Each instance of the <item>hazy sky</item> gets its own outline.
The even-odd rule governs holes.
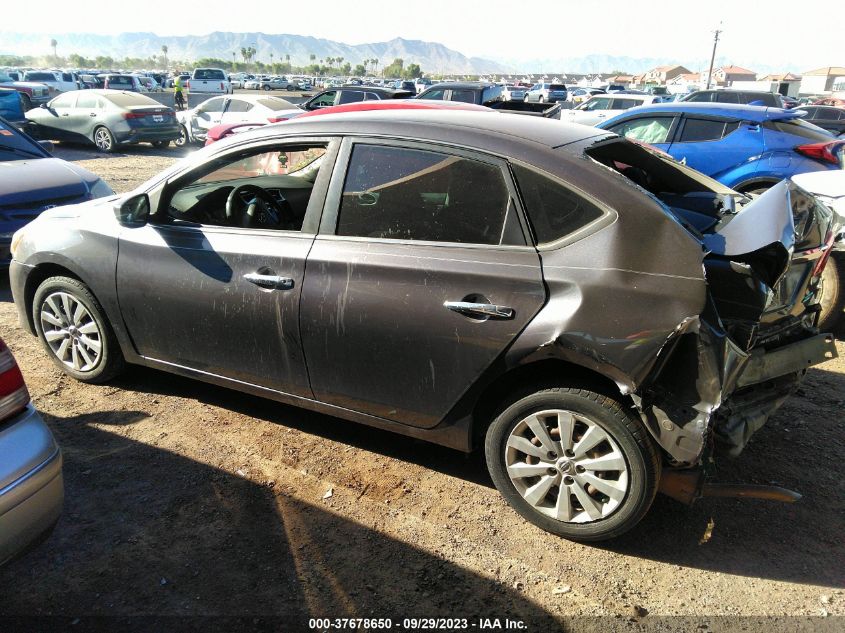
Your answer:
[[[15,31],[14,25],[31,25],[31,30],[44,33],[150,31],[160,35],[206,34],[215,31],[255,31],[317,36],[352,44],[383,41],[398,37],[440,42],[467,55],[503,60],[554,59],[600,54],[708,61],[714,29],[722,22],[719,55],[735,62],[785,64],[792,70],[804,70],[815,65],[845,65],[841,20],[824,19],[825,11],[807,10],[811,5],[782,0],[710,0],[706,1],[536,0],[426,0],[419,2],[372,0],[322,0],[299,2],[247,2],[239,5],[231,0],[199,0],[164,3],[111,2],[107,0],[42,0],[34,5],[24,2],[5,3],[0,31]],[[35,5],[39,13],[36,20],[31,14]]]

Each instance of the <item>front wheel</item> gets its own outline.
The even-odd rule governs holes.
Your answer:
[[[180,136],[174,141],[174,145],[180,148],[184,147],[189,143],[188,134],[186,127],[183,124],[180,128]]]
[[[526,519],[544,530],[572,540],[597,541],[617,537],[635,526],[649,509],[656,493],[660,475],[660,461],[658,452],[640,421],[617,401],[599,393],[583,389],[562,387],[538,391],[517,400],[498,415],[487,431],[485,446],[487,464],[495,486],[511,506]]]
[[[124,366],[124,359],[114,334],[99,303],[86,285],[74,278],[57,276],[49,278],[42,282],[35,292],[32,309],[36,333],[54,363],[64,372],[82,382],[97,383],[105,382],[120,373]]]
[[[262,90],[269,91],[271,90],[271,87],[269,85],[265,85]]]
[[[93,139],[94,143],[99,150],[104,153],[110,153],[114,151],[117,144],[112,134],[109,129],[103,126],[99,126],[94,130]]]

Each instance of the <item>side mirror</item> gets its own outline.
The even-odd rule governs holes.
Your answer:
[[[115,216],[120,224],[133,227],[142,226],[147,223],[150,213],[150,205],[149,198],[146,193],[133,196],[119,201],[115,204],[114,209]]]

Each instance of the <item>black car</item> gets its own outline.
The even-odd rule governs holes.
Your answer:
[[[700,489],[703,468],[719,451],[734,454],[797,387],[807,368],[837,354],[832,337],[816,330],[819,275],[833,218],[826,206],[788,180],[753,201],[654,151],[602,130],[538,118],[427,108],[304,117],[250,131],[204,149],[121,198],[50,211],[18,232],[9,281],[22,325],[39,337],[48,356],[62,371],[83,382],[103,382],[116,376],[127,363],[141,364],[467,451],[483,448],[492,480],[505,499],[528,520],[553,533],[580,540],[610,539],[633,527],[647,511],[658,488],[690,501]],[[800,218],[800,234],[794,231],[792,215]]]
[[[418,99],[456,101],[487,106],[504,101],[504,86],[492,83],[478,82],[449,82],[432,85],[418,95]]]
[[[683,98],[682,101],[689,102],[702,102],[725,103],[757,105],[782,108],[786,107],[780,94],[763,91],[752,91],[742,90],[722,89],[720,90],[702,90],[693,92]]]
[[[845,134],[845,108],[830,106],[817,106],[809,105],[800,107],[807,113],[806,120],[817,126],[825,129],[838,136]]]
[[[370,100],[403,99],[414,97],[413,91],[377,87],[351,85],[332,88],[320,92],[310,99],[298,106],[309,111],[331,106]]]

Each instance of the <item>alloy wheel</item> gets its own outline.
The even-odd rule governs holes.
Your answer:
[[[505,448],[505,463],[508,475],[514,487],[524,500],[541,513],[559,521],[571,523],[587,523],[608,517],[620,506],[629,490],[629,477],[628,466],[619,445],[603,427],[584,415],[566,410],[554,409],[533,413],[516,424],[508,437]]]
[[[99,326],[85,305],[68,292],[53,292],[45,298],[41,305],[39,319],[44,338],[57,359],[68,367],[79,372],[87,372],[93,370],[99,363],[102,351],[103,337]]]
[[[103,127],[99,127],[94,134],[94,141],[96,146],[101,150],[108,153],[112,148],[113,140],[109,131]]]

